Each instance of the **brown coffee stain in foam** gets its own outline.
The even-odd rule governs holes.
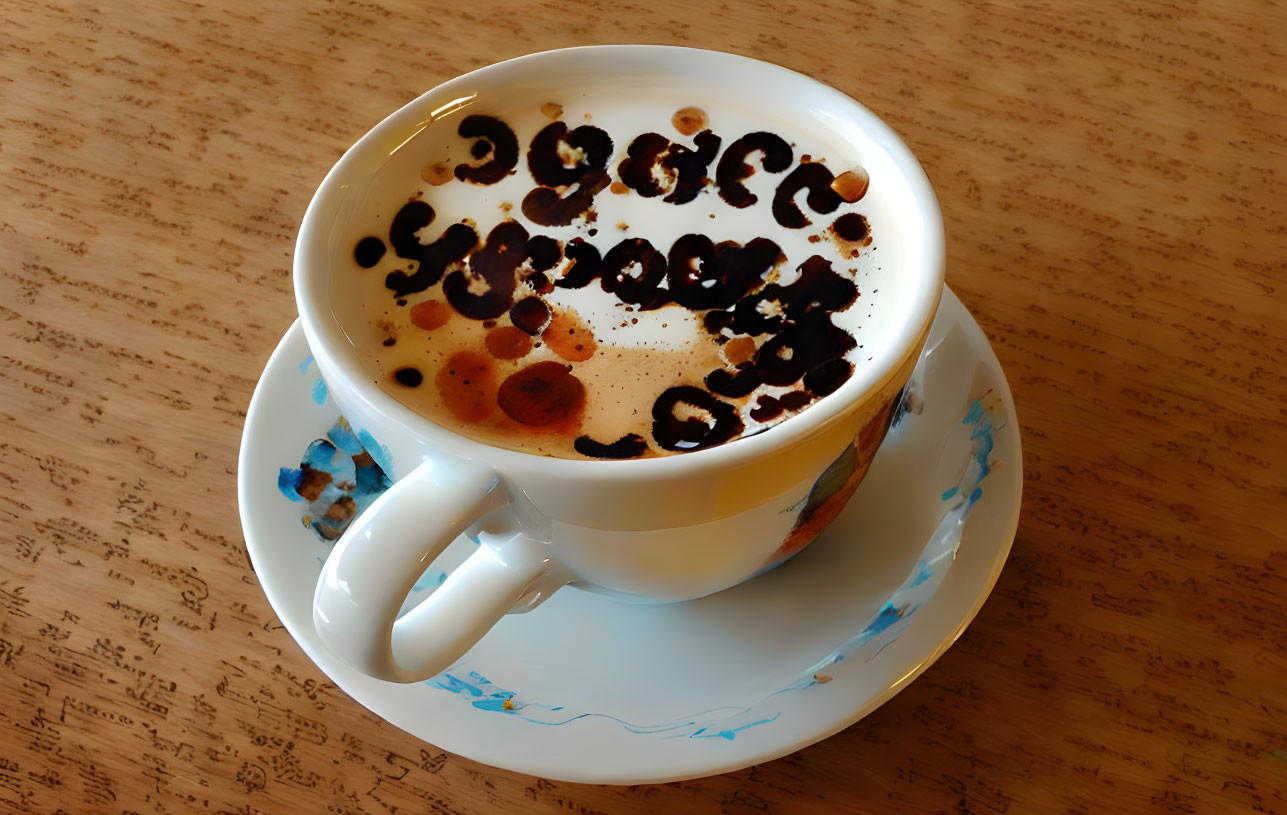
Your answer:
[[[540,108],[541,114],[552,120],[557,120],[561,118],[563,114],[563,109],[561,105],[553,102],[546,102]]]
[[[584,410],[586,399],[586,389],[583,382],[573,373],[573,366],[553,361],[545,361],[532,364],[510,375],[501,384],[496,396],[497,403],[503,412],[516,422],[533,427],[573,424],[578,420]]]
[[[421,170],[421,179],[433,186],[439,186],[452,180],[454,177],[450,164],[445,162],[440,162],[426,165]]]
[[[734,367],[751,360],[755,355],[757,348],[755,340],[750,337],[737,337],[728,341],[723,347],[723,355],[728,364]]]
[[[691,136],[707,127],[708,117],[705,111],[700,108],[690,106],[678,110],[672,117],[672,124],[679,133],[686,136]]]
[[[509,360],[522,358],[531,352],[533,347],[533,340],[526,332],[513,325],[494,328],[486,336],[485,344],[489,353],[500,360]]]
[[[435,383],[444,406],[459,420],[466,423],[476,423],[485,420],[495,412],[497,406],[496,399],[498,387],[496,365],[488,354],[473,350],[463,350],[451,355],[441,366],[435,377]]]
[[[408,315],[412,324],[425,331],[432,331],[441,327],[449,321],[452,311],[446,304],[438,300],[430,299],[412,306]]]
[[[561,358],[570,362],[583,362],[594,356],[598,346],[590,328],[573,308],[558,308],[553,314],[548,325],[541,335],[546,346]]]

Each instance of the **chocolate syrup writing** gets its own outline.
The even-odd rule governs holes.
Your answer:
[[[846,355],[856,344],[830,317],[850,307],[860,294],[854,281],[816,253],[802,262],[793,283],[779,285],[776,270],[788,261],[778,245],[760,236],[742,245],[693,232],[661,247],[641,237],[624,237],[604,253],[581,237],[562,242],[530,231],[515,219],[499,223],[483,239],[469,221],[449,225],[433,243],[423,244],[416,235],[437,217],[430,203],[414,199],[395,213],[386,244],[407,268],[390,271],[383,282],[399,303],[439,285],[446,304],[432,299],[411,308],[410,323],[427,330],[443,325],[453,313],[489,328],[484,348],[455,352],[433,378],[446,407],[461,421],[481,421],[497,407],[518,425],[566,431],[576,453],[590,458],[623,459],[650,455],[650,442],[637,432],[609,441],[576,434],[588,395],[574,368],[596,351],[593,335],[573,312],[553,309],[544,297],[557,288],[580,289],[595,283],[636,312],[676,307],[695,313],[711,341],[721,346],[726,364],[703,375],[702,386],[686,384],[666,388],[651,405],[651,439],[662,452],[700,451],[741,437],[748,431],[739,408],[761,385],[792,389],[759,397],[746,415],[759,423],[796,411],[837,390],[854,372]],[[522,198],[521,212],[532,225],[558,227],[593,218],[594,199],[607,188],[683,207],[711,186],[728,206],[744,210],[760,201],[744,184],[756,171],[782,176],[768,205],[775,222],[784,229],[801,230],[865,194],[868,175],[859,167],[836,176],[823,164],[803,155],[796,166],[792,145],[773,132],[749,132],[729,144],[719,158],[722,138],[706,128],[704,112],[687,107],[675,115],[692,147],[651,132],[634,137],[615,168],[609,166],[614,146],[608,132],[587,124],[570,129],[562,120],[545,125],[528,144],[525,163],[536,186]],[[469,161],[453,167],[456,181],[490,186],[515,173],[521,156],[518,138],[505,120],[472,114],[460,120],[456,133],[472,142]],[[843,213],[826,230],[848,251],[871,241],[866,220],[856,213]],[[521,360],[542,342],[561,359],[530,363],[498,382],[496,360]],[[363,269],[376,266],[387,251],[384,239],[367,235],[355,245],[354,260]],[[389,374],[401,388],[421,388],[428,381],[418,368],[403,366]]]

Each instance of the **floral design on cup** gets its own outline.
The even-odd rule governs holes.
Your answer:
[[[302,524],[326,542],[337,540],[353,520],[392,484],[386,470],[376,459],[384,457],[372,439],[364,446],[361,433],[355,433],[345,418],[340,417],[324,438],[313,441],[303,453],[298,467],[281,467],[277,483],[282,494],[290,500],[307,503],[307,511],[302,517]],[[368,452],[367,446],[377,453]]]

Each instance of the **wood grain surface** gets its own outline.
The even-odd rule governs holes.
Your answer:
[[[212,3],[5,0],[0,16],[0,809],[7,813],[705,813],[957,812],[966,813],[1287,812],[1287,66],[1287,10],[1279,3],[754,2],[446,2]],[[438,82],[489,62],[552,47],[611,42],[682,43],[769,59],[835,84],[890,121],[922,160],[941,197],[950,239],[948,279],[994,341],[1020,408],[1027,480],[1019,537],[996,590],[961,641],[909,689],[842,734],[774,763],[707,780],[626,789],[550,783],[452,757],[372,717],[323,678],[276,621],[246,560],[235,503],[235,461],[248,399],[269,353],[295,316],[289,274],[295,231],[316,184],[344,149],[387,114]]]

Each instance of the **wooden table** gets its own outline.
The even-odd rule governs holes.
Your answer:
[[[1287,812],[1287,124],[1287,12],[1269,4],[756,3],[538,4],[341,2],[327,4],[8,1],[0,31],[0,804],[3,812],[464,813],[1200,812]],[[962,640],[918,681],[867,719],[825,742],[764,766],[704,781],[623,789],[560,784],[492,769],[439,751],[372,717],[325,680],[277,623],[246,561],[234,499],[239,436],[251,391],[270,351],[295,316],[289,273],[295,230],[315,185],[344,149],[390,111],[449,76],[532,50],[605,42],[661,42],[724,49],[778,62],[833,83],[892,123],[922,160],[942,199],[950,239],[949,281],[988,332],[1009,375],[1021,416],[1028,487],[1017,541],[996,590]]]

